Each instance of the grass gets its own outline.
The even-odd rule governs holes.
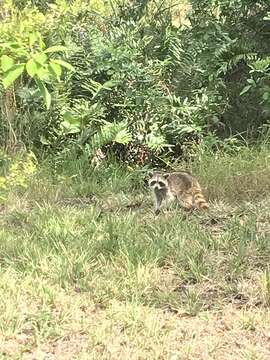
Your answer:
[[[88,167],[86,159],[58,164],[56,168],[43,164],[26,189],[14,188],[6,194],[6,200],[0,215],[0,359],[255,359],[269,359],[270,314],[269,310],[270,296],[269,258],[270,254],[270,199],[269,195],[270,153],[266,146],[260,149],[243,148],[235,155],[217,154],[200,154],[191,166],[205,189],[211,205],[209,213],[203,214],[197,212],[188,215],[174,208],[166,215],[153,216],[151,196],[144,186],[145,169],[135,170],[120,167],[113,163],[95,170]]]

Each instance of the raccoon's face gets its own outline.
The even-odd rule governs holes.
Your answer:
[[[166,174],[154,173],[148,182],[149,186],[152,190],[157,191],[166,190],[168,187],[168,183],[167,178],[169,175],[170,174]]]

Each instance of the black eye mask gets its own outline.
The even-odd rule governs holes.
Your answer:
[[[164,182],[160,182],[160,180],[158,183],[160,187],[165,187],[165,186]]]
[[[164,182],[154,180],[152,181],[148,184],[152,187],[156,184],[157,184],[161,187],[165,187],[165,186]]]

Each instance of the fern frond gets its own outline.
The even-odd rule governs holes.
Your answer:
[[[94,153],[99,149],[108,144],[114,142],[122,144],[126,144],[130,142],[132,138],[132,136],[129,132],[127,128],[127,122],[113,123],[106,122],[92,138],[90,141],[90,153]]]
[[[173,63],[174,64],[178,66],[182,71],[188,74],[192,73],[191,72],[191,64],[193,64],[193,60],[191,56],[183,49],[183,46],[180,39],[175,37],[172,37],[169,41],[169,55]]]

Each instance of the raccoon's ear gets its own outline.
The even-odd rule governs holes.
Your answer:
[[[164,173],[163,176],[166,180],[168,178],[170,174],[168,173]]]
[[[154,172],[152,171],[148,171],[145,175],[143,181],[144,181],[144,185],[148,187],[149,186],[149,182],[150,180],[153,176]]]

